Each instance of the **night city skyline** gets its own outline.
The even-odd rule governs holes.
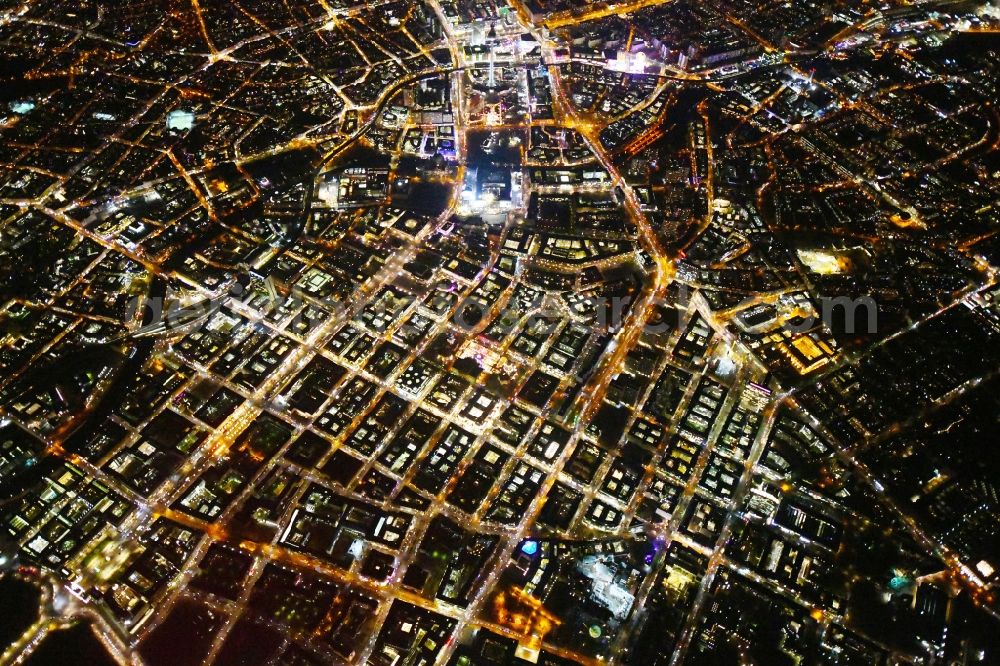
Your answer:
[[[157,0],[6,0],[0,13],[0,666],[312,666],[855,666],[1000,664],[1000,68],[1000,5],[988,0]]]

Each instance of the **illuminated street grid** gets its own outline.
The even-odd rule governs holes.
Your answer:
[[[863,664],[1000,663],[995,589],[1000,561],[1000,471],[996,454],[1000,356],[1000,182],[997,7],[952,1],[550,0],[121,0],[30,0],[0,9],[3,90],[0,111],[0,561],[8,576],[39,586],[41,609],[0,646],[0,663],[26,663],[80,619],[117,662],[157,665],[234,664]]]

